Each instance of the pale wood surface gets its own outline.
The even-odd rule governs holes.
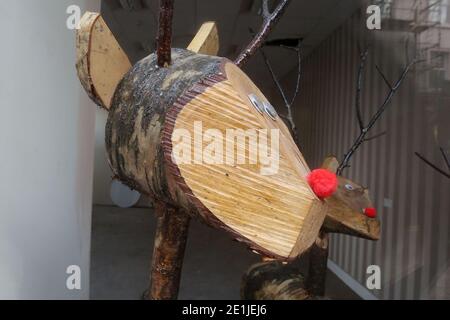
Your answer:
[[[218,30],[215,22],[205,22],[200,28],[196,35],[191,42],[187,48],[189,50],[197,53],[211,55],[217,55],[219,50],[219,39]]]
[[[173,130],[184,129],[190,131],[193,137],[194,122],[202,122],[203,132],[209,129],[216,129],[225,134],[227,129],[280,129],[280,156],[278,172],[272,175],[260,175],[261,163],[249,164],[250,153],[246,152],[246,164],[232,166],[225,164],[177,164],[182,176],[195,197],[224,224],[261,247],[281,257],[288,258],[301,254],[314,242],[326,213],[326,208],[316,197],[307,183],[305,177],[309,170],[304,164],[300,151],[293,148],[290,133],[287,137],[287,128],[278,121],[266,119],[255,110],[248,99],[242,99],[236,88],[242,82],[245,92],[248,80],[221,81],[188,102],[177,116]],[[235,145],[235,154],[239,146]]]
[[[98,13],[86,12],[83,16],[80,23],[80,28],[77,32],[77,69],[79,77],[83,86],[93,100],[98,104],[107,109],[110,108],[112,97],[119,82],[127,71],[131,68],[131,64],[127,56],[103,19]]]

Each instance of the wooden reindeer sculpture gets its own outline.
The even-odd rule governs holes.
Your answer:
[[[227,231],[237,240],[245,243],[253,250],[267,256],[284,260],[292,259],[306,250],[314,241],[325,218],[327,207],[312,191],[305,178],[310,171],[290,135],[289,131],[261,92],[234,63],[225,58],[195,53],[189,50],[172,49],[169,62],[159,63],[160,55],[153,54],[140,61],[127,72],[128,60],[99,15],[88,12],[83,18],[78,36],[78,69],[81,82],[93,100],[110,111],[105,133],[109,163],[116,177],[132,188],[153,198],[156,203],[158,221],[153,260],[150,297],[156,299],[172,298],[176,296],[190,216],[197,216],[210,225]],[[199,122],[206,132],[213,130],[225,133],[229,129],[261,132],[269,129],[279,136],[279,160],[277,173],[269,175],[260,174],[265,170],[263,163],[250,163],[251,154],[245,155],[246,164],[216,164],[203,155],[199,164],[179,163],[173,157],[175,143],[182,139],[196,136],[194,131]],[[230,148],[237,153],[240,147],[237,142]],[[163,34],[166,27],[161,26]]]
[[[339,185],[335,193],[326,200],[330,207],[319,235],[315,243],[310,249],[309,264],[309,272],[307,277],[299,272],[298,260],[286,264],[280,261],[265,261],[251,266],[242,279],[241,294],[242,299],[255,300],[277,299],[284,300],[296,300],[315,299],[323,296],[323,283],[327,268],[326,264],[327,260],[328,233],[341,233],[371,240],[378,240],[380,233],[380,222],[375,217],[375,210],[369,197],[368,190],[349,180],[338,176]],[[339,165],[338,160],[332,156],[324,160],[322,167],[335,172]]]
[[[282,0],[272,14],[265,10],[265,22],[259,33],[235,63],[225,58],[217,57],[218,43],[217,29],[213,23],[204,24],[187,49],[171,49],[171,25],[173,10],[173,0],[161,0],[157,51],[132,66],[126,55],[99,14],[87,13],[83,16],[77,36],[77,71],[82,84],[92,100],[109,111],[106,127],[106,145],[108,160],[115,177],[130,187],[153,199],[158,220],[152,262],[151,281],[147,299],[173,299],[177,297],[181,270],[190,218],[196,216],[211,226],[225,231],[238,241],[245,243],[251,250],[265,256],[282,261],[292,260],[307,250],[314,242],[324,222],[334,224],[351,209],[338,200],[320,198],[307,181],[311,172],[289,131],[267,99],[238,66],[260,45],[289,2]],[[251,141],[258,142],[258,148],[251,148]],[[343,223],[338,228],[353,228]],[[271,148],[267,147],[269,139]]]

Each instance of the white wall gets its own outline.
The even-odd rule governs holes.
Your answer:
[[[112,172],[107,163],[106,157],[105,138],[105,126],[108,115],[107,111],[99,108],[97,108],[95,114],[96,118],[95,125],[95,151],[94,174],[94,178],[93,201],[94,205],[113,205],[110,195],[110,188],[112,177]]]
[[[83,9],[98,10],[99,0],[16,0],[0,2],[2,47],[0,54],[2,74],[0,80],[0,298],[5,299],[19,298],[24,299],[46,298],[84,299],[89,297],[89,267],[92,185],[94,150],[95,108],[81,89],[75,70],[75,31],[66,29],[66,8],[75,3]],[[66,268],[70,265],[79,265],[81,269],[82,290],[69,291],[66,287]]]

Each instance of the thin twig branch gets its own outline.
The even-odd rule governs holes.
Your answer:
[[[418,157],[428,165],[435,170],[446,177],[450,179],[450,173],[448,173],[438,167],[428,160],[423,156],[420,153],[416,152],[415,151],[415,155]],[[448,160],[445,155],[446,162],[447,160],[448,162]],[[447,162],[447,166],[448,165],[450,164]],[[450,170],[450,166],[449,166],[449,170]]]
[[[282,16],[291,0],[281,0],[275,9],[271,14],[269,8],[268,0],[262,0],[262,14],[263,22],[261,27],[258,33],[254,36],[252,40],[247,46],[239,55],[235,60],[235,64],[241,68],[248,60],[252,56],[253,56],[262,45],[270,32]]]
[[[299,93],[300,89],[301,76],[302,66],[302,59],[300,45],[299,43],[298,47],[294,48],[289,48],[295,50],[297,54],[297,74],[296,85],[293,96],[290,103],[290,106],[291,108],[295,101]]]
[[[384,81],[386,85],[390,90],[392,89],[392,85],[390,83],[387,79],[383,72],[381,70],[379,66],[377,65],[375,65],[376,69]]]
[[[376,134],[370,137],[364,139],[364,143],[365,142],[369,141],[374,140],[387,134],[387,131],[383,131],[383,132]]]
[[[355,100],[355,105],[358,123],[361,130],[364,126],[363,121],[360,104],[361,100],[361,91],[363,79],[363,76],[365,65],[369,50],[368,46],[365,51],[361,53],[360,54],[360,64],[358,74],[357,86],[357,90]]]
[[[443,148],[441,147],[440,146],[440,150],[445,162],[447,166],[448,171],[450,172],[450,160],[447,155],[447,154]]]
[[[159,24],[157,38],[156,40],[157,44],[157,62],[158,66],[163,67],[168,67],[171,63],[171,53],[172,31],[172,25],[174,6],[174,0],[160,0]]]
[[[283,117],[288,121],[294,140],[297,145],[299,144],[297,129],[294,119],[293,120],[292,107],[298,94],[300,90],[301,72],[301,50],[299,46],[297,47],[288,47],[291,49],[297,51],[298,70],[295,90],[291,100],[289,101],[283,88],[282,87],[280,82],[277,77],[267,56],[262,48],[260,48],[260,52],[274,82],[276,87],[280,94],[284,102],[285,106],[287,110],[287,115]]]
[[[389,104],[402,83],[413,66],[422,61],[415,59],[412,62],[408,63],[406,67],[398,79],[393,86],[389,84],[390,89],[383,102],[380,106],[376,112],[371,118],[367,125],[363,125],[360,129],[360,133],[349,150],[345,155],[338,168],[337,173],[339,175],[341,175],[344,169],[349,167],[349,162],[351,158],[356,151],[363,143],[367,141],[366,137],[368,133],[373,127],[377,121],[378,121]],[[383,74],[379,68],[377,68],[381,75],[384,81],[388,83],[386,76]]]
[[[289,105],[289,103],[286,96],[281,84],[275,74],[271,64],[267,56],[262,48],[261,47],[260,51],[264,61],[276,86],[285,104],[285,105]]]

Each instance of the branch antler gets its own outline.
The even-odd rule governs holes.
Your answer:
[[[157,44],[157,62],[158,66],[163,67],[168,67],[171,63],[171,53],[172,31],[172,25],[174,6],[174,0],[160,0],[159,23],[157,38],[156,40]]]
[[[349,163],[351,158],[359,147],[365,142],[372,140],[385,134],[383,133],[370,138],[366,138],[369,132],[380,118],[403,82],[409,72],[413,66],[422,61],[415,59],[406,65],[397,81],[392,85],[382,71],[377,65],[376,68],[385,83],[389,89],[389,91],[384,100],[374,115],[371,117],[369,122],[365,126],[362,116],[360,107],[361,95],[362,76],[364,69],[368,53],[368,49],[360,54],[360,67],[358,73],[358,78],[356,98],[356,103],[355,103],[360,131],[359,135],[345,155],[338,168],[337,174],[341,175],[344,169],[350,166]]]
[[[270,32],[279,20],[285,11],[291,0],[281,0],[275,9],[271,14],[269,8],[269,0],[262,0],[262,14],[263,22],[261,27],[258,33],[254,36],[252,40],[247,46],[239,55],[236,59],[235,63],[238,67],[242,67],[247,61],[251,56],[253,56],[262,45]]]
[[[295,51],[297,55],[297,68],[298,68],[296,84],[294,93],[291,99],[288,100],[287,96],[278,79],[267,56],[262,48],[259,48],[265,63],[278,90],[285,104],[287,110],[287,114],[284,118],[288,121],[295,143],[299,146],[299,141],[298,137],[297,128],[294,121],[292,111],[292,107],[298,95],[300,90],[302,58],[301,55],[300,40],[299,40],[296,47],[286,46],[280,45],[280,47],[291,50]]]
[[[442,169],[441,169],[436,165],[431,162],[432,161],[427,160],[424,156],[417,152],[415,152],[415,155],[432,168],[436,171],[443,175],[449,179],[450,179],[450,160],[445,151],[441,146],[440,149],[440,150],[443,157],[445,163],[447,167],[448,172],[446,172]]]

